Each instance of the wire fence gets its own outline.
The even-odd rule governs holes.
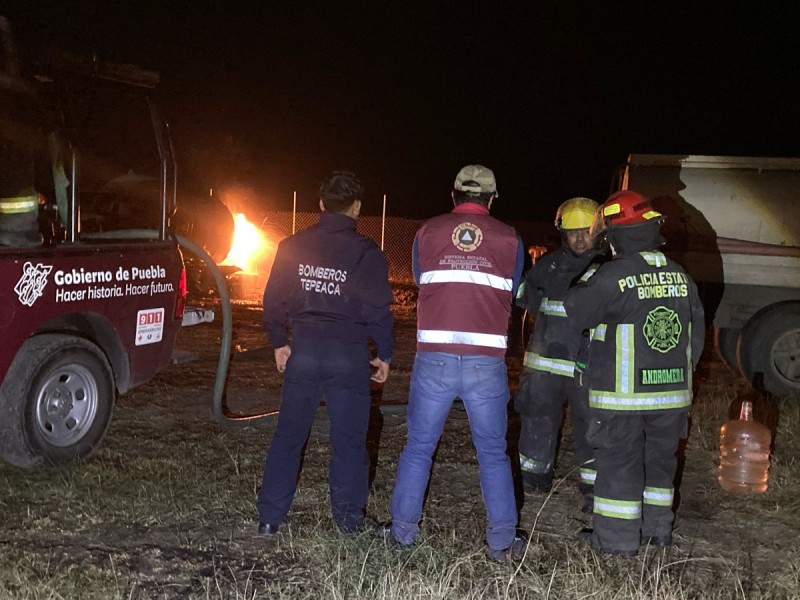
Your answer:
[[[387,258],[390,280],[400,283],[412,283],[413,279],[411,260],[413,240],[417,230],[424,221],[390,216],[383,222],[380,216],[360,216],[357,222],[357,231],[376,242],[380,246],[383,242],[383,248]],[[319,222],[319,212],[280,212],[268,212],[260,225],[263,230],[274,237],[280,239],[292,234],[293,215],[296,232]],[[533,246],[552,246],[554,230],[552,224],[537,222],[510,222],[519,233],[527,249]]]

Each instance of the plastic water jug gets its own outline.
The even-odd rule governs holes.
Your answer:
[[[767,489],[768,481],[769,458],[771,443],[771,434],[768,428],[753,420],[752,401],[746,399],[742,404],[739,419],[728,422],[721,426],[720,447],[720,459],[718,480],[722,488],[728,491],[740,493],[764,493]]]

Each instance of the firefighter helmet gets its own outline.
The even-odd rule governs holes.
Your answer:
[[[662,218],[662,214],[654,210],[650,199],[639,193],[631,190],[623,190],[614,193],[597,209],[592,228],[592,232],[595,236],[610,228],[642,225]]]
[[[584,197],[575,197],[566,201],[559,206],[556,213],[555,222],[555,227],[562,231],[566,230],[588,229],[592,224],[598,205],[595,201]]]

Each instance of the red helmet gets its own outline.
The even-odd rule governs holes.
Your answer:
[[[654,210],[651,201],[640,193],[630,190],[623,190],[613,193],[603,204],[598,207],[592,227],[594,235],[612,227],[623,226],[634,226],[644,224],[654,220],[662,218],[662,214]]]

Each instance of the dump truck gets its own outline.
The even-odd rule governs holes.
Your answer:
[[[169,222],[176,208],[175,164],[167,124],[144,93],[158,81],[157,75],[128,65],[109,65],[94,58],[82,63],[63,56],[26,72],[20,65],[7,20],[0,19],[0,226],[0,455],[16,466],[56,465],[87,457],[98,447],[111,421],[116,396],[148,381],[170,363],[186,300],[186,277],[182,256]],[[132,169],[154,180],[157,200],[146,221],[131,229],[123,214],[99,224],[89,211],[80,211],[85,196],[118,173]]]
[[[679,155],[631,154],[615,176],[611,190],[628,189],[640,192],[653,199],[655,207],[666,216],[662,230],[666,239],[665,252],[681,264],[698,284],[709,325],[714,327],[716,351],[731,368],[752,383],[761,372],[765,391],[776,395],[800,397],[800,158],[786,158]]]

